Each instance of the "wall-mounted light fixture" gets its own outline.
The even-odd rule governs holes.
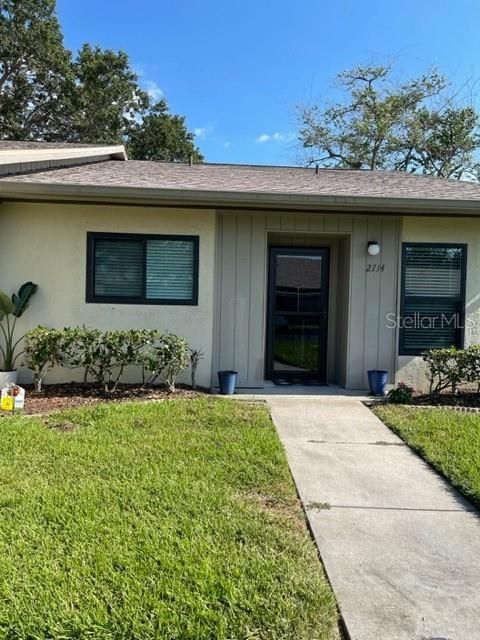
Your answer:
[[[369,255],[374,256],[378,255],[380,252],[380,246],[378,242],[376,241],[369,241],[368,243],[367,250]]]

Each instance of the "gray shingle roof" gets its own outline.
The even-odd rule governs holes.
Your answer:
[[[24,184],[108,187],[127,187],[145,189],[191,191],[218,193],[272,195],[350,197],[471,201],[480,201],[480,184],[395,172],[330,169],[321,169],[317,172],[310,168],[209,164],[196,164],[192,166],[186,164],[143,161],[118,161],[114,160],[36,172],[0,179],[0,192],[3,182]]]

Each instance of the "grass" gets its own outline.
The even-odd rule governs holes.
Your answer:
[[[45,419],[24,417],[0,418],[0,639],[51,639],[140,640],[329,639],[338,637],[335,600],[322,572],[314,546],[308,534],[281,445],[264,407],[207,398],[189,401],[175,400],[150,404],[103,405],[56,414]]]
[[[397,406],[375,407],[375,412],[379,418],[440,472],[465,495],[480,506],[480,414],[472,413],[462,413],[446,409],[421,409]]]
[[[307,338],[303,342],[292,337],[283,339],[276,338],[275,343],[275,358],[278,362],[312,371],[318,370],[318,337]]]

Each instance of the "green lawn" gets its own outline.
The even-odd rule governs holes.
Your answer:
[[[283,452],[265,407],[206,398],[149,404],[100,405],[43,418],[0,418],[0,639],[71,639],[140,640],[328,639],[337,638],[337,616],[334,598],[322,572],[314,546],[308,534]]]
[[[480,505],[480,415],[473,413],[462,413],[446,409],[419,409],[397,406],[375,407],[375,412],[382,421],[394,431],[408,444],[427,460],[468,497]]]
[[[281,339],[277,338],[275,341],[275,359],[279,362],[287,365],[304,368],[310,371],[314,371],[318,369],[318,349],[319,351],[318,337],[310,337],[302,341],[292,337]]]

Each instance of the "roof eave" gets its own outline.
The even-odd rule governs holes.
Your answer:
[[[269,194],[258,192],[233,192],[184,189],[167,189],[132,187],[117,187],[98,185],[56,184],[30,183],[3,179],[0,183],[0,199],[61,200],[84,202],[92,201],[110,203],[147,204],[163,206],[178,206],[220,209],[264,209],[294,211],[338,211],[366,213],[387,214],[480,216],[480,200],[463,200],[420,198],[401,198],[334,195],[308,195],[285,193]]]
[[[0,176],[19,174],[83,164],[112,160],[127,160],[126,152],[123,145],[105,145],[101,146],[75,147],[70,148],[24,149],[0,149]]]
[[[73,159],[88,156],[92,157],[105,155],[124,160],[126,159],[126,153],[123,145],[95,145],[81,147],[69,146],[54,148],[48,147],[44,149],[40,148],[28,149],[4,149],[0,148],[0,162],[3,164],[27,162],[33,162],[37,160]]]

